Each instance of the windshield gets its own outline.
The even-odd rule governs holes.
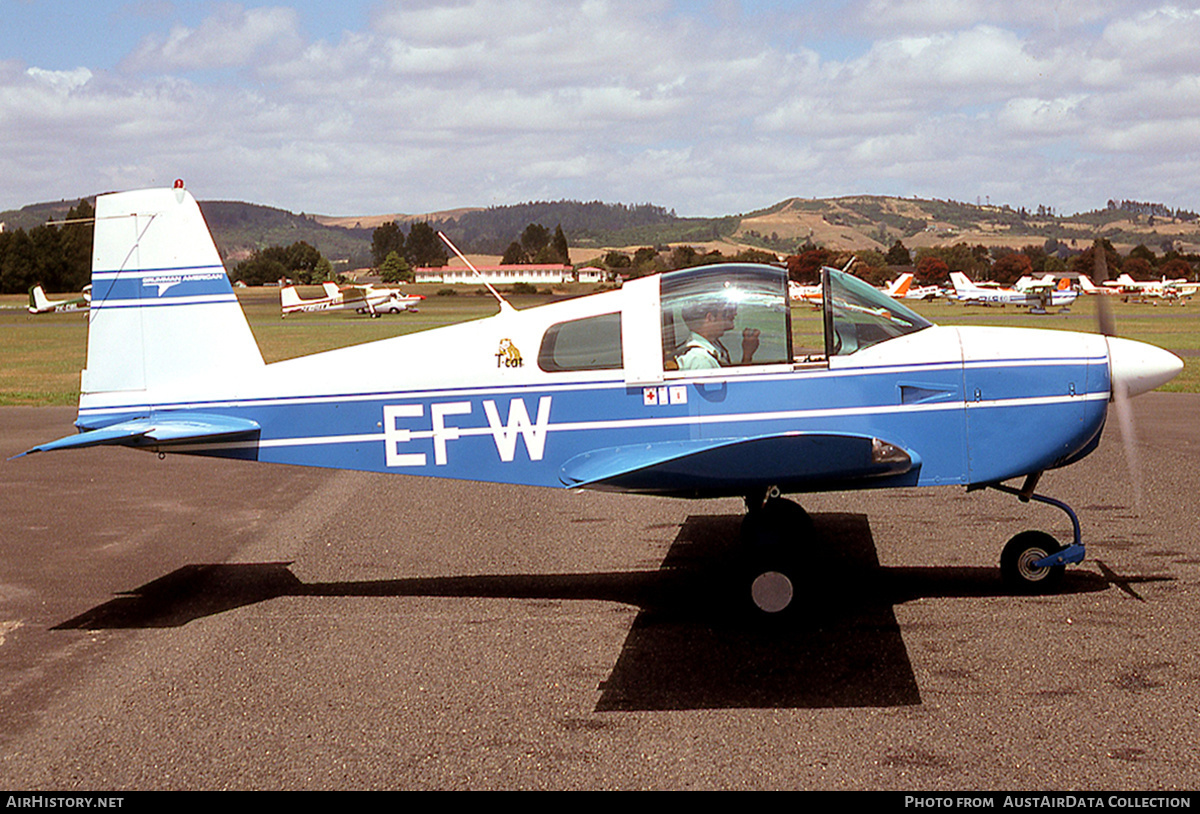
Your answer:
[[[857,277],[834,269],[826,268],[823,273],[825,327],[827,355],[847,355],[890,339],[930,327],[932,323]]]

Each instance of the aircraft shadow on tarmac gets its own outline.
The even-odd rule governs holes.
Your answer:
[[[302,583],[284,562],[243,564],[190,564],[57,625],[54,630],[169,627],[280,596],[395,597],[456,597],[614,601],[640,608],[610,677],[601,685],[597,711],[735,708],[797,708],[919,705],[921,697],[893,609],[895,604],[923,597],[984,597],[1009,595],[995,567],[881,567],[866,515],[829,513],[812,515],[816,536],[809,544],[796,600],[786,612],[768,617],[750,606],[746,573],[736,545],[742,516],[692,516],[684,523],[659,570],[604,573],[491,575],[316,583]],[[1079,569],[1069,571],[1061,590],[1070,593],[1100,591],[1114,584],[1135,596],[1129,584],[1156,577],[1115,578],[1101,563],[1104,576]]]

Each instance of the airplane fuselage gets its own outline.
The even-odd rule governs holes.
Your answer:
[[[607,298],[587,298],[269,365],[242,377],[190,382],[143,404],[128,404],[129,393],[83,396],[78,425],[95,429],[135,417],[197,413],[247,418],[262,428],[256,438],[197,443],[172,450],[255,459],[259,461],[550,486],[576,485],[599,452],[669,444],[707,444],[719,439],[765,439],[750,462],[727,456],[709,481],[694,474],[653,487],[627,489],[699,496],[741,494],[767,480],[795,492],[844,486],[838,467],[789,467],[787,457],[820,455],[819,447],[794,448],[779,436],[841,435],[880,439],[909,451],[916,464],[903,473],[881,473],[865,486],[967,484],[1006,479],[1066,462],[1086,450],[1103,426],[1109,391],[1107,355],[1102,337],[1025,329],[933,327],[830,360],[693,371],[654,370],[649,381],[633,381],[627,368],[566,373],[543,371],[537,358],[546,333],[556,324],[618,311],[627,304],[619,291]],[[834,443],[828,454],[842,454]]]

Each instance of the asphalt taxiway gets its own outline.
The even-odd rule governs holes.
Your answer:
[[[1053,597],[1017,597],[1005,590],[996,565],[1004,540],[1027,527],[1070,536],[1065,514],[997,493],[950,488],[802,496],[828,543],[815,544],[797,612],[764,621],[727,590],[741,508],[738,501],[693,502],[293,468],[103,449],[41,454],[0,462],[0,788],[47,790],[280,788],[1057,789],[1194,789],[1200,786],[1200,657],[1200,539],[1195,485],[1200,482],[1200,396],[1151,393],[1136,400],[1142,497],[1136,498],[1115,420],[1099,450],[1079,464],[1044,476],[1040,491],[1071,503],[1080,514],[1089,555]],[[0,458],[69,432],[73,409],[0,408]]]

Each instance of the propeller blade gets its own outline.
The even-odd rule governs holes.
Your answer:
[[[1098,332],[1106,336],[1116,336],[1115,320],[1107,297],[1102,294],[1098,296],[1097,311]],[[1094,259],[1094,266],[1093,279],[1097,286],[1103,287],[1104,282],[1108,280],[1107,260],[1102,240],[1098,238],[1093,243]]]
[[[1120,430],[1126,460],[1132,486],[1134,510],[1140,514],[1142,506],[1142,471],[1137,449],[1137,441],[1128,388],[1123,382],[1113,381],[1113,400]]]
[[[1141,504],[1142,480],[1140,462],[1137,453],[1135,432],[1130,403],[1130,387],[1117,375],[1111,375],[1112,402],[1116,413],[1129,477],[1133,490],[1135,511],[1140,511]],[[1117,337],[1115,318],[1107,296],[1100,294],[1097,305],[1097,331],[1106,337]],[[1102,239],[1096,238],[1093,244],[1093,278],[1096,284],[1102,288],[1108,279],[1107,258]],[[1113,342],[1109,341],[1110,372],[1114,366]]]

